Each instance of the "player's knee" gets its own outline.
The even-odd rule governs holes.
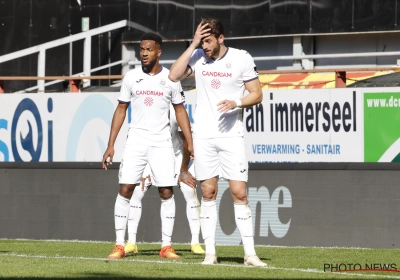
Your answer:
[[[235,203],[239,203],[246,204],[248,202],[246,193],[232,193],[233,200]]]
[[[208,200],[215,200],[217,195],[217,189],[214,185],[210,184],[204,184],[204,181],[201,186],[202,186],[203,199]]]
[[[203,189],[203,199],[206,200],[215,200],[217,195],[216,191],[204,191]]]
[[[160,198],[163,199],[168,199],[172,197],[173,195],[173,191],[172,187],[159,187],[158,189]]]
[[[130,199],[132,196],[133,192],[135,188],[135,185],[133,184],[121,184],[119,194],[124,197],[128,199]]]

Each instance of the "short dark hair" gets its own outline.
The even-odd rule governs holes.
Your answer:
[[[210,32],[213,36],[214,35],[217,39],[221,34],[224,35],[224,27],[222,23],[217,19],[213,18],[205,18],[207,19],[202,19],[203,23],[207,23],[209,28],[211,29]]]
[[[152,32],[147,32],[149,33],[144,33],[141,38],[141,41],[148,40],[150,40],[155,41],[161,48],[162,43],[162,39],[160,35],[157,34]]]

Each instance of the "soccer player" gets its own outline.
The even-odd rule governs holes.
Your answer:
[[[116,237],[116,243],[112,252],[107,258],[119,259],[125,257],[125,233],[130,207],[130,200],[136,185],[141,179],[145,167],[148,162],[154,176],[154,182],[158,189],[161,200],[162,239],[160,257],[169,258],[179,258],[171,246],[171,238],[175,216],[175,204],[172,186],[176,185],[175,172],[175,157],[171,139],[169,115],[170,103],[174,105],[176,118],[188,143],[188,148],[193,158],[193,148],[190,124],[187,113],[184,107],[184,95],[179,82],[173,82],[168,79],[169,70],[159,65],[159,58],[161,54],[162,37],[154,33],[146,33],[142,36],[140,46],[141,68],[136,68],[127,72],[123,80],[120,92],[119,103],[114,113],[110,133],[108,145],[102,160],[102,168],[107,169],[107,164],[112,164],[115,141],[126,116],[126,111],[130,103],[132,108],[131,121],[119,171],[119,180],[120,188],[115,203],[114,214]],[[187,170],[183,170],[180,175],[182,179],[187,177]]]
[[[200,223],[199,215],[200,205],[196,191],[196,179],[193,177],[194,171],[193,161],[190,161],[190,153],[187,148],[188,143],[182,132],[179,128],[174,114],[173,113],[174,109],[172,105],[170,111],[171,112],[170,119],[171,133],[175,156],[175,167],[176,185],[178,185],[183,194],[186,201],[186,212],[191,232],[191,251],[195,254],[204,254],[205,252],[199,243]],[[125,254],[135,254],[139,252],[136,243],[137,230],[142,212],[142,200],[146,192],[151,186],[154,179],[148,164],[145,169],[141,184],[142,184],[142,188],[135,188],[130,201],[130,210],[128,220],[128,241],[125,246]],[[190,171],[187,173],[183,173],[183,176],[189,176],[185,181],[190,182],[190,186],[183,182],[178,183],[178,175],[186,170]]]
[[[257,256],[255,251],[251,210],[248,204],[246,189],[246,184],[248,177],[248,163],[246,155],[242,121],[242,108],[250,107],[261,102],[263,97],[256,67],[252,58],[248,52],[233,48],[229,48],[224,45],[224,27],[218,19],[204,19],[198,26],[191,44],[171,67],[169,77],[173,81],[178,81],[195,72],[197,99],[197,104],[193,129],[194,148],[196,152],[196,162],[195,167],[196,179],[200,180],[203,192],[200,217],[202,234],[206,248],[206,255],[203,264],[213,264],[217,263],[215,244],[215,238],[217,219],[216,201],[219,174],[229,181],[230,191],[233,199],[236,224],[240,232],[244,249],[244,264],[256,266],[267,266]],[[249,93],[244,97],[245,89]],[[201,48],[197,48],[201,43]]]

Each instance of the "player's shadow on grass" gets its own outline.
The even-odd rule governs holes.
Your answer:
[[[242,264],[244,263],[244,258],[242,257],[217,257],[219,263],[223,263],[228,262]],[[269,261],[272,259],[268,258],[260,258],[260,260],[266,262],[264,261]]]
[[[158,250],[151,249],[149,250],[145,250],[147,249],[141,250],[139,247],[139,250],[138,254],[134,254],[133,256],[158,256],[160,251]]]
[[[203,259],[205,255],[203,254],[193,254],[190,249],[178,249],[180,250],[176,250],[176,252],[181,258],[188,259],[199,260],[203,260]],[[128,258],[132,258],[144,256],[149,256],[153,257],[155,256],[159,256],[159,250],[150,249],[148,250],[139,250],[139,252],[140,253],[126,256]]]
[[[0,278],[3,280],[36,280],[40,279],[51,280],[71,280],[75,279],[84,280],[91,280],[108,279],[123,280],[127,279],[134,280],[149,280],[162,279],[158,277],[146,277],[148,278],[142,277],[123,276],[112,274],[102,274],[98,273],[100,274],[82,275],[78,277],[47,278],[49,277],[43,278],[37,277],[31,278],[33,277],[27,278],[22,277],[20,278]],[[182,278],[174,277],[168,277],[168,280],[187,280],[187,278],[181,277]],[[208,278],[206,279],[213,280],[219,280],[223,278],[214,277],[216,278]],[[189,278],[192,280],[204,280],[204,278]],[[246,278],[246,280],[258,280],[261,278]],[[278,280],[278,278],[272,278],[268,278],[268,280]],[[322,278],[325,279],[338,279],[336,278]],[[317,279],[319,278],[314,278]]]

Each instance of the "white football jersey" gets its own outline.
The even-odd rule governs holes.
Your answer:
[[[144,144],[149,146],[172,147],[171,139],[169,113],[170,115],[170,104],[180,104],[184,103],[184,94],[180,82],[174,82],[168,79],[169,69],[162,67],[160,72],[153,75],[143,72],[141,67],[127,72],[123,80],[118,101],[124,103],[131,103],[131,113],[130,130],[134,130],[134,136],[137,143]]]
[[[207,57],[202,49],[196,49],[192,55],[188,65],[195,74],[196,83],[197,103],[193,127],[193,138],[200,138],[229,137],[236,136],[243,136],[242,110],[237,108],[223,114],[217,111],[219,101],[226,100],[235,100],[244,97],[245,87],[245,83],[258,78],[258,73],[252,57],[246,51],[228,47],[226,53],[220,58],[215,61]]]

